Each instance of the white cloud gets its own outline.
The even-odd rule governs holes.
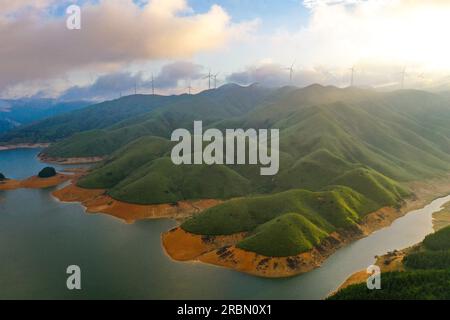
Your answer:
[[[198,14],[191,11],[186,0],[153,0],[146,4],[137,5],[131,0],[102,0],[98,3],[85,4],[82,8],[82,29],[78,31],[66,30],[65,17],[53,18],[30,11],[26,1],[15,2],[6,0],[8,12],[24,11],[28,14],[21,14],[5,20],[0,20],[0,38],[2,42],[0,53],[0,91],[6,87],[38,80],[61,76],[73,70],[87,69],[101,71],[115,71],[131,63],[150,60],[187,58],[201,52],[220,48],[230,41],[249,31],[252,27],[251,23],[232,24],[230,16],[219,6],[213,5],[208,12]],[[52,0],[42,0],[37,2],[33,9],[44,8],[50,4]]]
[[[371,1],[369,0],[304,0],[303,3],[304,6],[311,9],[314,8],[321,6],[336,5],[351,5],[361,3],[367,1]]]
[[[421,74],[425,73],[427,77],[436,79],[446,72],[450,72],[450,44],[447,40],[450,27],[450,1],[444,0],[421,1],[417,0],[391,0],[337,1],[305,1],[304,4],[312,8],[309,24],[297,31],[279,32],[273,36],[271,44],[266,43],[261,46],[284,49],[271,50],[274,60],[289,61],[296,59],[304,68],[314,68],[314,66],[321,66],[330,70],[336,69],[347,70],[354,65],[359,69],[361,78],[365,73],[365,83],[392,81],[392,74],[399,73],[405,66],[409,71],[410,81],[418,82]],[[368,80],[368,75],[372,75],[372,81]]]
[[[4,16],[20,12],[24,10],[37,9],[43,9],[47,7],[51,4],[56,2],[56,0],[32,0],[34,1],[26,0],[2,0],[0,16]]]

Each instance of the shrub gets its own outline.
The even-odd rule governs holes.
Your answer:
[[[445,251],[428,251],[411,253],[404,258],[404,263],[408,268],[419,269],[450,269],[450,250]]]
[[[52,177],[56,175],[56,170],[52,167],[46,167],[40,171],[38,175],[41,178],[47,178]]]
[[[433,234],[429,235],[424,239],[423,243],[426,249],[438,251],[436,250],[449,250],[450,248],[450,227],[446,227]]]

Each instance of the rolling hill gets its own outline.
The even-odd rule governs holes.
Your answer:
[[[19,143],[52,142],[69,137],[74,134],[93,129],[99,129],[113,125],[130,118],[137,117],[154,109],[163,105],[170,100],[177,99],[177,97],[147,96],[140,95],[124,97],[113,101],[107,101],[78,110],[48,118],[16,129],[1,135],[0,136],[0,143],[8,144]]]
[[[84,108],[92,103],[85,101],[76,101],[66,102],[53,99],[36,99],[26,98],[28,99],[4,100],[0,100],[0,134],[11,130],[40,120],[46,118]]]
[[[243,232],[248,236],[237,244],[238,248],[266,255],[280,256],[300,253],[318,244],[335,231],[353,229],[365,215],[385,206],[398,207],[411,193],[405,185],[409,181],[438,177],[450,171],[450,101],[444,96],[421,91],[409,90],[382,93],[371,90],[352,88],[343,89],[313,85],[302,89],[290,87],[269,90],[258,86],[242,87],[235,85],[228,85],[215,90],[210,90],[194,96],[187,95],[172,97],[133,96],[87,108],[93,115],[114,105],[119,111],[121,121],[112,116],[99,123],[87,117],[85,130],[60,141],[44,151],[47,155],[61,157],[108,156],[107,160],[100,164],[77,184],[83,188],[104,188],[112,198],[126,202],[141,204],[173,203],[183,200],[212,198],[227,200],[223,204],[205,211],[184,223],[181,228],[191,233],[201,235],[227,235]],[[169,158],[173,144],[168,140],[172,131],[178,128],[192,129],[193,120],[203,120],[205,126],[220,128],[275,128],[280,130],[280,171],[273,177],[259,175],[259,166],[243,165],[174,165]],[[133,105],[139,115],[123,117],[124,101]],[[152,99],[164,99],[149,110],[142,111]],[[68,121],[67,127],[80,123]],[[142,104],[135,104],[133,99],[140,99]]]
[[[191,128],[194,120],[203,120],[205,127],[219,120],[241,116],[259,105],[264,104],[271,99],[271,89],[256,86],[244,87],[233,85],[225,85],[216,90],[209,90],[196,95],[186,95],[166,97],[167,101],[164,105],[147,113],[107,127],[97,125],[94,130],[86,131],[81,134],[77,134],[50,147],[44,152],[51,157],[79,157],[108,155],[134,140],[143,136],[150,135],[168,138],[173,130],[182,127]],[[153,96],[143,96],[142,99],[148,99]]]

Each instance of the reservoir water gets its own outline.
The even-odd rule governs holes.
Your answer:
[[[147,220],[126,224],[110,216],[86,214],[79,204],[60,203],[50,195],[54,188],[40,190],[30,190],[0,191],[0,299],[78,299],[126,298],[145,299],[321,299],[334,290],[352,273],[365,268],[374,262],[374,256],[383,254],[394,249],[401,249],[419,242],[432,231],[431,215],[450,200],[450,196],[436,200],[421,210],[416,210],[399,219],[392,225],[337,251],[320,268],[300,276],[284,279],[263,279],[221,268],[197,263],[186,263],[174,262],[163,252],[160,239],[161,233],[175,226],[176,222],[169,220]],[[11,178],[24,178],[36,174],[44,165],[37,160],[38,148],[0,151],[0,172]],[[82,274],[82,291],[70,291],[66,289],[66,267],[73,264],[80,265]]]

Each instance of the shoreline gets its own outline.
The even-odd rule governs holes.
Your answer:
[[[27,189],[43,189],[53,187],[70,180],[75,176],[67,174],[58,173],[54,176],[49,178],[41,178],[37,176],[33,176],[23,180],[7,179],[3,181],[0,181],[0,191],[8,191],[20,189],[24,188]]]
[[[46,163],[64,165],[73,165],[88,164],[92,164],[97,163],[102,161],[107,157],[85,157],[69,158],[51,157],[44,155],[46,154],[39,153],[37,157],[38,157],[39,161]]]
[[[377,257],[376,261],[374,264],[380,267],[381,272],[404,271],[405,269],[402,261],[405,255],[406,255],[421,245],[421,242],[410,247],[396,250],[387,253],[381,256]],[[447,202],[443,207],[443,209],[432,214],[432,223],[434,232],[450,225],[450,202]],[[351,275],[339,286],[337,290],[330,294],[330,296],[347,287],[354,284],[359,284],[365,282],[369,276],[365,270],[360,270]]]
[[[331,255],[344,246],[369,235],[373,232],[389,226],[397,219],[414,210],[421,208],[430,202],[440,197],[450,194],[450,179],[439,179],[426,182],[416,182],[409,184],[415,196],[407,200],[400,209],[385,207],[366,215],[356,227],[335,232],[323,240],[321,244],[308,251],[294,256],[282,257],[268,257],[234,247],[237,243],[245,237],[247,233],[219,236],[196,235],[186,232],[178,226],[161,234],[161,241],[163,250],[168,257],[175,261],[184,261],[199,262],[235,270],[256,276],[271,278],[289,277],[308,272],[318,267]],[[82,205],[87,213],[103,213],[120,219],[126,223],[132,223],[138,220],[168,218],[180,222],[206,209],[221,204],[221,200],[209,199],[193,201],[181,201],[175,204],[167,204],[145,205],[126,203],[112,198],[102,189],[84,189],[77,186],[75,181],[87,171],[84,169],[74,169],[72,174],[59,174],[51,178],[43,178],[33,177],[23,180],[7,180],[0,183],[0,190],[12,190],[20,188],[46,188],[55,186],[70,180],[70,184],[52,192],[52,196],[59,201],[70,203],[76,202]],[[342,286],[347,283],[351,284],[364,278],[361,271],[346,280]]]
[[[399,250],[395,250],[387,253],[383,255],[376,257],[374,264],[380,268],[381,273],[397,271],[405,271],[405,268],[403,264],[403,259],[409,252],[421,244],[420,243],[411,247]],[[367,273],[366,270],[361,270],[354,273],[347,278],[335,291],[331,292],[328,296],[331,296],[337,293],[337,292],[350,286],[366,282],[370,274]]]
[[[12,150],[17,149],[27,149],[42,148],[46,148],[50,146],[50,143],[33,143],[35,144],[29,143],[20,143],[22,144],[4,145],[0,145],[0,151]]]
[[[84,189],[76,186],[76,179],[73,179],[71,183],[63,188],[62,188],[51,193],[58,201],[72,203],[74,202],[79,203],[84,207],[86,212],[94,214],[100,213],[109,215],[120,219],[126,223],[133,223],[137,220],[146,219],[155,219],[166,218],[180,221],[190,217],[195,214],[203,210],[221,203],[221,201],[212,199],[208,199],[193,201],[181,201],[175,204],[166,204],[144,205],[127,203],[114,199],[107,194],[105,189]]]
[[[179,226],[162,234],[162,242],[166,253],[175,261],[196,261],[223,267],[261,277],[275,278],[295,276],[312,270],[318,267],[331,255],[344,246],[363,238],[378,230],[390,226],[394,221],[410,212],[421,208],[436,199],[450,194],[450,179],[432,179],[425,182],[414,182],[409,185],[415,196],[405,201],[404,205],[398,210],[387,206],[365,216],[355,230],[343,230],[333,233],[318,246],[308,251],[295,256],[283,257],[269,257],[237,248],[235,244],[244,236],[242,234],[225,236],[206,236],[192,234],[182,230]]]

